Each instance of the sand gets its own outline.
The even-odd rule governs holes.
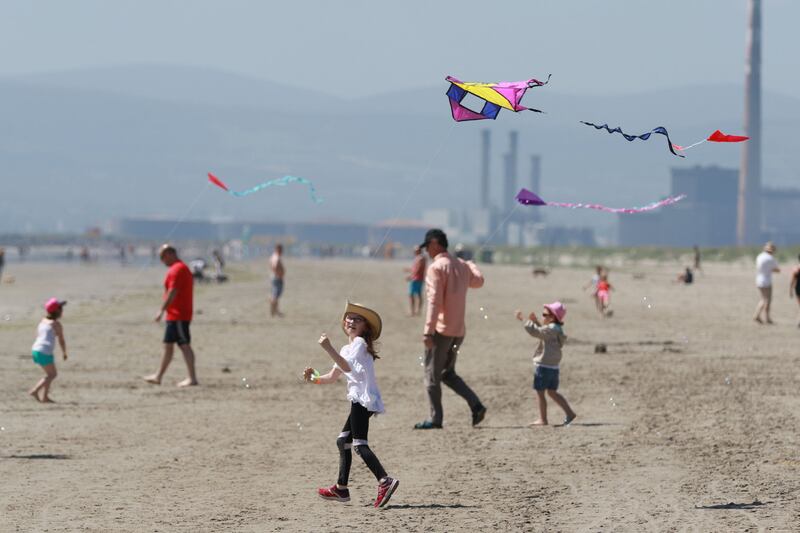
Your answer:
[[[527,267],[485,266],[486,287],[469,293],[467,331],[457,369],[488,406],[487,419],[472,429],[467,404],[445,389],[445,429],[418,433],[410,428],[428,415],[420,368],[422,320],[406,317],[406,290],[400,262],[314,261],[289,258],[283,319],[268,319],[266,266],[261,262],[234,266],[231,283],[198,287],[193,335],[201,386],[179,390],[173,384],[186,376],[182,360],[176,358],[162,386],[146,385],[139,376],[155,371],[160,355],[162,328],[151,322],[159,303],[163,267],[6,265],[15,282],[0,288],[0,531],[724,531],[797,530],[800,519],[800,456],[798,452],[800,361],[797,303],[788,298],[788,275],[777,275],[773,326],[757,326],[750,318],[757,299],[751,267],[708,264],[693,287],[670,284],[681,268],[675,264],[612,272],[614,318],[602,320],[581,288],[592,272],[574,269],[557,269],[547,277],[534,279]],[[350,504],[319,500],[315,489],[335,482],[338,460],[335,439],[348,413],[344,382],[325,387],[301,384],[303,366],[329,367],[328,358],[315,342],[323,330],[331,331],[336,347],[345,340],[335,324],[347,295],[382,311],[385,325],[377,371],[388,413],[371,422],[370,444],[400,487],[385,510],[372,509],[377,483],[358,457],[354,457]],[[535,345],[512,316],[516,307],[529,311],[557,297],[566,302],[568,343],[562,367],[561,389],[580,417],[569,427],[527,428],[536,415],[530,357]],[[58,362],[59,376],[51,390],[57,405],[36,404],[25,392],[42,374],[29,359],[41,302],[53,294],[69,299],[64,321],[71,359]],[[550,421],[559,422],[563,414],[551,402]],[[594,354],[596,343],[608,344],[608,354]]]

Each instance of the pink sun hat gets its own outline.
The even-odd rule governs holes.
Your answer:
[[[50,298],[44,305],[45,310],[49,313],[52,313],[56,311],[66,305],[67,301],[63,300],[60,300],[56,298]]]
[[[558,321],[560,323],[562,323],[566,314],[566,310],[563,304],[559,300],[549,304],[545,304],[543,307],[551,312]]]

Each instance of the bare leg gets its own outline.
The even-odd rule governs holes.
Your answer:
[[[548,395],[565,411],[566,419],[565,424],[570,422],[576,417],[576,413],[572,410],[565,397],[555,390],[547,390]]]
[[[174,343],[164,343],[164,350],[159,369],[156,374],[145,376],[143,379],[149,383],[160,385],[162,378],[170,364],[173,357],[174,349]]]
[[[409,296],[410,308],[410,316],[415,316],[415,297],[412,295]]]
[[[547,416],[547,404],[546,400],[545,391],[541,391],[537,390],[536,393],[537,393],[539,412],[539,418],[530,425],[533,426],[541,426],[548,425]]]
[[[798,305],[800,305],[800,295],[798,295],[797,298]],[[800,327],[800,322],[798,322],[798,327]]]
[[[42,401],[39,397],[39,391],[43,389],[46,385],[56,377],[55,365],[47,365],[46,367],[42,367],[46,375],[38,381],[36,385],[28,393],[38,401]],[[51,372],[49,369],[52,369],[52,374]]]
[[[417,305],[417,309],[416,314],[419,315],[421,314],[422,304],[422,297],[421,295],[417,295],[416,297]]]
[[[282,317],[283,315],[279,310],[279,300],[276,298],[271,298],[270,301],[270,313],[271,317]]]
[[[47,375],[44,379],[42,385],[42,389],[43,393],[41,399],[42,403],[54,403],[49,397],[49,389],[52,382],[57,376],[56,368],[54,364],[51,364],[43,367]]]
[[[766,293],[765,300],[765,305],[764,305],[766,321],[769,324],[773,324],[771,319],[770,314],[772,295],[771,286]]]
[[[188,373],[188,377],[184,380],[176,384],[181,387],[192,386],[198,385],[195,369],[195,356],[190,344],[185,344],[183,345],[179,345],[180,350],[182,351],[187,368]]]

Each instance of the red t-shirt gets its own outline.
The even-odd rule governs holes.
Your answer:
[[[411,268],[411,279],[415,281],[424,281],[425,277],[425,272],[426,262],[424,256],[420,255],[414,257],[414,261]]]
[[[172,289],[176,289],[176,293],[174,298],[166,310],[166,320],[171,321],[191,321],[193,313],[193,278],[190,270],[182,261],[178,260],[170,266],[167,272],[164,283],[165,290],[164,299]]]

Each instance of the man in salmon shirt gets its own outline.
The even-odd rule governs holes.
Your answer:
[[[446,235],[441,229],[432,229],[427,232],[421,248],[426,248],[432,261],[426,273],[427,313],[423,338],[425,353],[425,382],[430,404],[431,418],[415,425],[415,429],[441,429],[443,420],[443,410],[441,400],[441,382],[466,400],[472,412],[472,426],[479,424],[485,417],[486,409],[476,394],[455,371],[456,358],[465,334],[465,316],[467,288],[481,288],[484,283],[483,275],[472,261],[466,262],[447,253],[448,242]]]
[[[191,346],[190,324],[193,312],[193,278],[190,269],[180,260],[174,247],[168,244],[163,244],[160,250],[160,259],[168,268],[164,283],[165,288],[162,305],[158,314],[155,318],[155,322],[160,322],[166,312],[166,325],[164,339],[164,351],[158,373],[144,377],[145,381],[155,384],[159,384],[172,359],[176,342],[182,352],[187,366],[188,377],[176,385],[182,387],[198,385],[195,370],[195,356]]]

